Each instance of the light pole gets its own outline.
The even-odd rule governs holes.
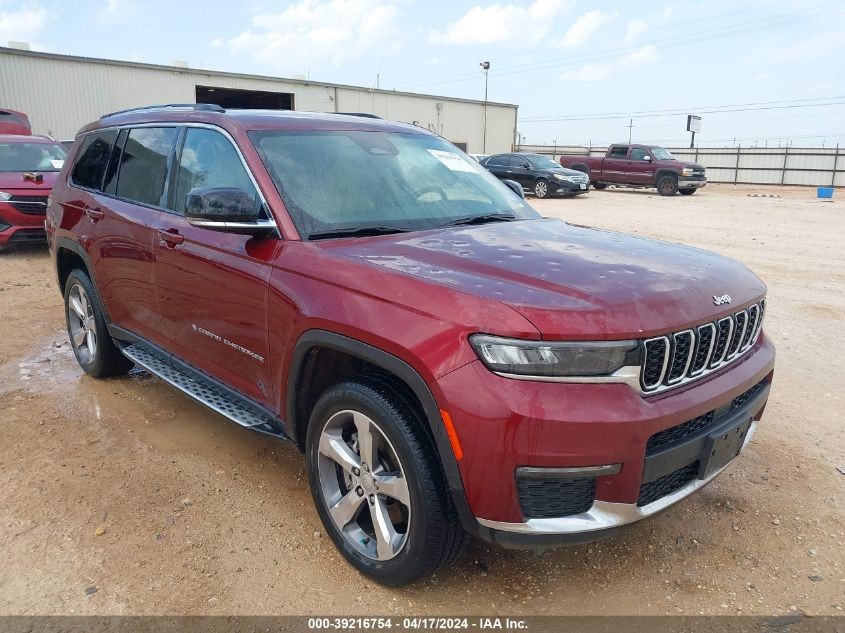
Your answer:
[[[488,115],[487,111],[488,93],[488,80],[490,65],[490,61],[484,61],[479,64],[483,70],[485,77],[484,106],[484,115],[483,138],[483,146],[482,153],[486,153],[486,143],[487,125]]]

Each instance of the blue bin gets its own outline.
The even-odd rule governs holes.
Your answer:
[[[833,199],[834,187],[817,187],[817,198],[829,199]]]

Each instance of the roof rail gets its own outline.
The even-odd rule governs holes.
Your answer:
[[[184,104],[171,104],[153,105],[127,109],[106,114],[100,117],[101,120],[113,116],[130,113],[173,108],[174,109],[189,109],[198,111],[224,112],[227,110],[216,104],[208,104],[204,103],[200,104],[193,104],[188,103]]]
[[[369,113],[351,112],[334,112],[333,114],[349,116],[354,116],[366,118],[379,119],[383,118],[373,114]]]

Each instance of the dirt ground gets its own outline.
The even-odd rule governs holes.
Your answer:
[[[64,330],[63,310],[45,249],[0,253],[0,614],[524,614],[819,614],[838,614],[845,606],[845,476],[836,469],[845,466],[845,336],[845,204],[840,190],[834,202],[817,202],[811,189],[711,186],[691,197],[662,198],[649,191],[594,191],[580,198],[531,202],[542,212],[576,222],[684,242],[717,251],[749,264],[770,286],[766,330],[778,346],[778,364],[771,399],[755,439],[738,461],[704,491],[609,540],[544,553],[509,552],[473,542],[456,566],[417,586],[387,590],[364,579],[344,562],[324,533],[312,505],[299,453],[289,445],[242,430],[143,372],[101,382],[82,375],[70,351]],[[751,193],[778,194],[780,198],[747,196]]]

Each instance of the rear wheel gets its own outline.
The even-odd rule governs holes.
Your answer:
[[[87,274],[81,270],[77,269],[71,272],[65,285],[66,324],[73,351],[81,367],[86,373],[95,377],[105,377],[125,373],[134,365],[117,348],[109,334],[98,294]]]
[[[656,184],[657,189],[659,194],[663,196],[674,196],[678,191],[678,187],[677,178],[672,175],[664,175],[659,178]]]
[[[603,190],[607,188],[607,184],[602,182],[595,182],[591,183],[594,189],[599,190]]]
[[[423,419],[390,384],[379,377],[361,377],[332,386],[321,396],[312,413],[306,439],[306,463],[312,494],[321,520],[337,548],[353,566],[379,583],[394,586],[404,585],[434,572],[454,559],[459,553],[465,537],[450,498],[436,453],[422,426]]]
[[[683,189],[679,189],[680,194],[685,195],[690,195],[694,194],[697,190],[697,188],[681,188]]]
[[[541,179],[535,183],[534,188],[534,193],[537,198],[546,198],[550,195],[549,184],[547,180]]]

